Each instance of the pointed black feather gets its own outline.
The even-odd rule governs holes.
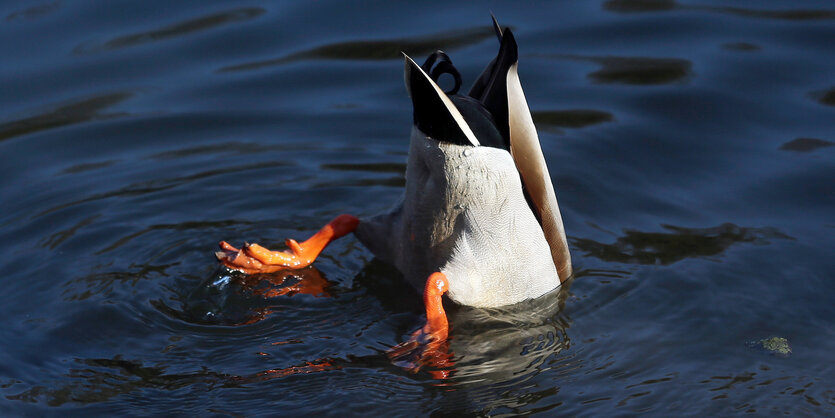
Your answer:
[[[490,113],[503,140],[502,148],[510,150],[510,142],[507,88],[507,74],[511,66],[518,62],[518,49],[513,34],[508,27],[502,32],[500,49],[498,55],[487,67],[471,89],[469,95],[483,104]]]
[[[413,118],[415,126],[428,136],[436,140],[448,142],[460,145],[473,145],[464,133],[446,107],[438,92],[416,64],[412,61],[407,59],[409,68],[408,75],[409,90],[413,105]]]

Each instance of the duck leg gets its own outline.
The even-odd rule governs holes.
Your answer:
[[[449,323],[442,302],[442,295],[447,292],[449,285],[446,277],[443,273],[437,272],[429,276],[424,291],[424,302],[426,310],[426,324],[420,329],[414,332],[408,340],[390,349],[387,354],[394,363],[413,372],[418,372],[424,365],[437,369],[429,371],[432,376],[439,379],[449,378],[450,368],[454,363],[451,359],[452,355],[448,350],[448,339]]]
[[[427,324],[419,331],[432,340],[441,341],[445,341],[448,336],[448,320],[442,302],[442,295],[447,292],[449,288],[448,280],[442,272],[437,272],[430,275],[426,282],[423,297],[426,310]]]
[[[332,241],[354,231],[360,222],[356,217],[344,214],[335,218],[314,235],[302,243],[288,238],[285,243],[290,249],[283,251],[271,251],[257,244],[246,244],[243,248],[239,249],[223,241],[219,244],[222,251],[216,253],[217,259],[228,268],[249,274],[258,273],[267,273],[285,269],[298,269],[306,267],[313,263],[322,250]]]

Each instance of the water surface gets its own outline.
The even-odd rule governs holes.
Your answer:
[[[438,2],[417,7],[380,2],[199,2],[3,2],[0,11],[0,250],[1,254],[0,411],[3,415],[181,415],[364,414],[377,409],[393,415],[729,415],[737,413],[831,415],[835,404],[834,340],[835,156],[835,7],[831,2],[611,0],[517,5]],[[401,50],[421,59],[438,47],[448,52],[468,84],[497,52],[488,12],[513,28],[520,47],[520,73],[558,193],[577,275],[562,291],[508,310],[482,310],[451,306],[453,366],[410,372],[384,355],[422,323],[421,300],[391,267],[379,262],[352,237],[336,241],[309,269],[245,278],[218,270],[212,254],[219,239],[280,247],[286,237],[303,238],[340,213],[368,216],[389,208],[401,193],[412,110],[402,80]],[[748,343],[772,337],[787,338],[793,354],[779,357]]]

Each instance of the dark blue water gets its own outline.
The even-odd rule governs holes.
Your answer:
[[[0,415],[181,415],[366,414],[374,409],[393,415],[597,415],[649,413],[656,415],[832,415],[835,404],[835,218],[835,6],[832,2],[614,0],[541,4],[446,2],[408,6],[384,2],[133,2],[7,1],[0,5],[0,250]],[[420,60],[438,47],[447,51],[469,84],[498,50],[488,21],[490,10],[515,32],[520,48],[520,72],[550,166],[572,248],[576,277],[557,294],[501,312],[451,307],[453,364],[445,380],[429,369],[414,374],[389,361],[384,351],[403,341],[423,321],[420,297],[352,237],[336,241],[309,270],[246,278],[217,271],[213,255],[218,240],[259,242],[279,249],[285,237],[304,238],[340,212],[368,216],[388,208],[401,193],[412,110],[402,82],[401,49]],[[778,355],[749,343],[772,337],[786,338],[792,354]],[[333,365],[321,372],[306,364],[327,358]]]

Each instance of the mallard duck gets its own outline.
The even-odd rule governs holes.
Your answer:
[[[248,273],[265,272],[309,266],[329,242],[351,232],[379,258],[397,267],[409,282],[423,289],[427,315],[424,333],[438,340],[446,339],[448,325],[442,302],[443,293],[455,303],[477,307],[499,307],[538,297],[558,287],[572,272],[569,250],[552,182],[517,72],[517,44],[509,28],[501,29],[494,18],[494,28],[500,42],[499,52],[466,95],[457,94],[462,80],[448,56],[440,51],[433,53],[421,67],[405,54],[405,81],[414,109],[404,195],[390,212],[366,219],[341,214],[304,243],[288,239],[286,251],[271,251],[257,244],[247,244],[241,250],[223,241],[217,258],[228,268]],[[454,77],[455,86],[445,93],[436,81],[443,73]]]

